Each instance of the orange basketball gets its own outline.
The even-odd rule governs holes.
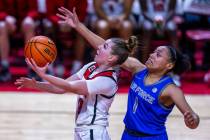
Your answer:
[[[51,63],[55,60],[57,55],[57,51],[55,43],[52,40],[45,36],[34,36],[36,37],[32,37],[25,45],[24,52],[25,57],[31,59],[29,58],[33,58],[37,65],[41,67],[45,66],[47,63]]]

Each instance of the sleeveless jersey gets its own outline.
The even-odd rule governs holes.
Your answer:
[[[117,85],[117,79],[116,72],[113,70],[109,70],[98,73],[95,72],[98,66],[95,62],[91,63],[87,64],[85,68],[86,68],[84,72],[83,73],[82,71],[83,75],[82,79],[89,80],[95,80],[95,78],[106,78],[106,82],[112,83],[115,85],[111,87],[109,94],[105,93],[99,93],[101,92],[100,90],[98,94],[89,94],[88,97],[81,95],[78,96],[78,101],[76,117],[76,127],[88,126],[95,125],[108,126],[108,112],[114,98],[114,96],[118,88]],[[103,83],[103,79],[102,79],[101,83],[96,83],[102,87],[104,86],[102,85],[107,83]],[[94,85],[92,85],[93,87],[94,89]]]
[[[125,127],[128,129],[139,132],[152,135],[156,135],[161,134],[166,132],[165,124],[167,117],[170,113],[172,110],[174,105],[170,106],[171,107],[166,107],[159,103],[159,98],[163,90],[170,84],[174,84],[172,78],[167,75],[168,76],[163,76],[159,81],[153,84],[147,85],[143,84],[148,72],[147,68],[135,74],[130,87],[129,91],[128,100],[127,111],[126,115],[124,119]]]

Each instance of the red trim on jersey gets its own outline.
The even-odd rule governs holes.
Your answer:
[[[77,120],[78,116],[80,113],[81,112],[84,101],[84,99],[80,98],[78,98],[78,103],[76,113],[75,120]],[[86,99],[86,96],[85,97]]]
[[[115,78],[113,76],[113,72],[115,72],[115,70],[109,70],[101,72],[95,75],[91,78],[88,77],[94,72],[97,67],[98,69],[98,65],[99,64],[95,63],[91,65],[86,69],[86,70],[84,74],[84,78],[88,80],[91,79],[93,79],[99,76],[101,76],[108,77],[112,79],[116,82],[117,82]]]
[[[98,64],[96,63],[94,63],[88,67],[84,73],[84,77],[86,80],[93,79],[99,76],[101,76],[108,77],[112,79],[116,82],[117,82],[115,78],[113,76],[113,72],[114,74],[115,70],[109,70],[101,72],[95,75],[91,78],[88,77],[98,68]],[[78,105],[76,113],[76,121],[77,119],[77,118],[81,111],[84,101],[84,99],[80,98],[78,100]],[[94,106],[94,114],[93,118],[91,122],[91,124],[93,124],[95,120],[96,114],[97,99],[98,95],[96,95],[96,100]],[[112,96],[108,96],[101,94],[100,95],[105,98],[110,99],[116,95],[114,93]],[[85,97],[86,99],[86,96]]]
[[[90,65],[86,70],[84,74],[84,78],[86,79],[89,79],[89,77],[96,68],[98,68],[98,64],[97,63],[93,63],[95,64]]]

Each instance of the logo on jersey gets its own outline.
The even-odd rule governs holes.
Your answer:
[[[89,68],[87,69],[92,72],[92,71],[96,69],[96,66],[94,65]]]
[[[158,89],[155,87],[152,89],[153,94],[154,93],[156,93]]]
[[[131,90],[133,90],[137,95],[138,93],[138,97],[139,95],[142,99],[151,104],[153,104],[155,100],[156,99],[152,96],[139,86],[138,85],[137,83],[133,82],[132,81],[131,88],[130,86]]]

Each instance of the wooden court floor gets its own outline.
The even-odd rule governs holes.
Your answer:
[[[0,140],[73,140],[74,116],[76,101],[76,95],[66,94],[60,95],[45,93],[31,93],[33,92],[24,93],[2,92],[0,95]],[[182,116],[179,111],[175,108],[168,120],[166,125],[168,130],[169,140],[210,140],[210,96],[205,95],[199,96],[198,95],[190,96],[186,96],[187,100],[195,111],[200,115],[201,119],[200,125],[196,130],[191,130],[185,127]],[[115,98],[114,102],[110,110],[110,125],[108,129],[111,136],[112,140],[119,140],[121,136],[124,127],[123,122],[123,118],[126,110],[127,96],[126,94],[118,94]]]

